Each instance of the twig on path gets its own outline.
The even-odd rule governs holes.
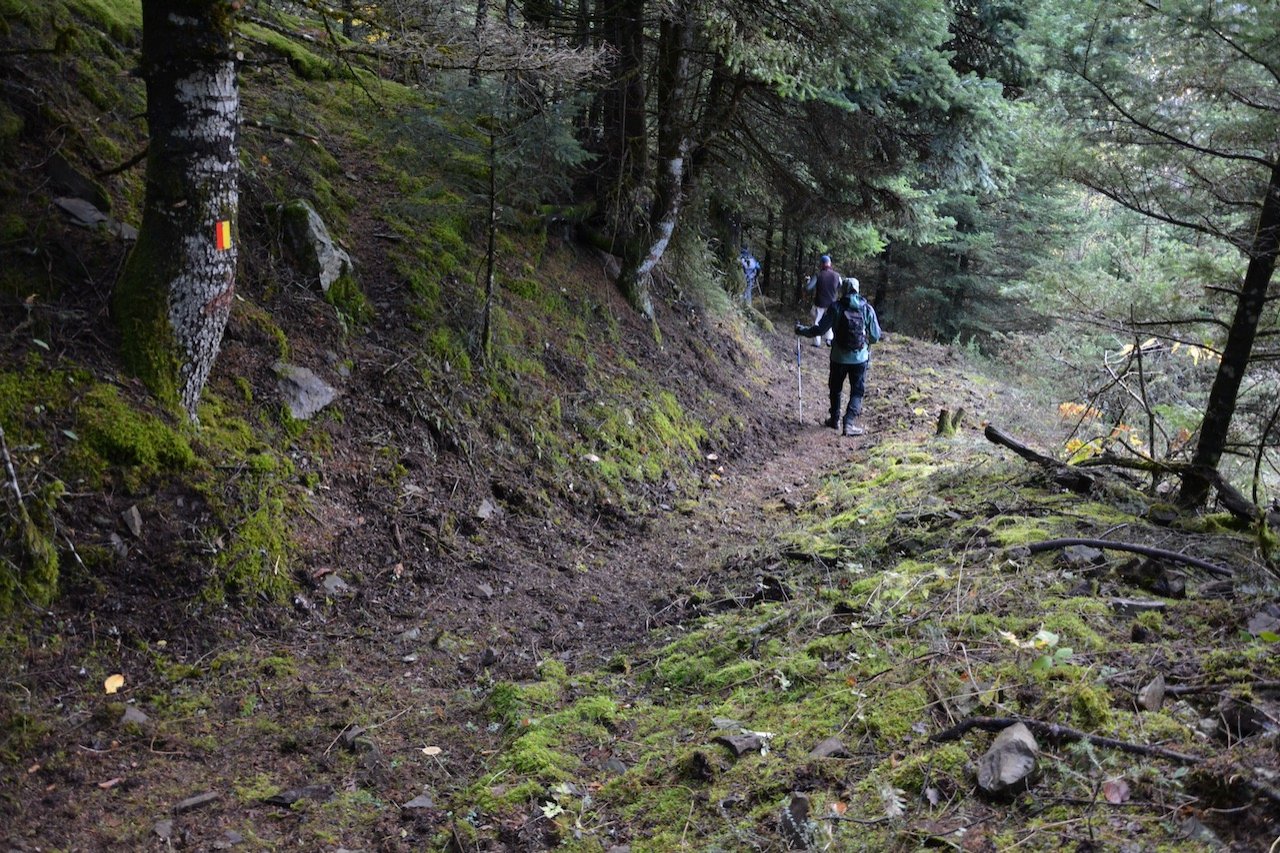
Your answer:
[[[1033,543],[1027,547],[1032,554],[1074,546],[1083,546],[1136,553],[1155,558],[1178,562],[1199,568],[1216,575],[1226,577],[1234,577],[1233,571],[1193,556],[1141,544],[1118,542],[1110,540],[1086,538],[1062,538]]]

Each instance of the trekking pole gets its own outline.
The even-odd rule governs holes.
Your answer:
[[[798,420],[803,423],[802,387],[801,378],[801,344],[797,337],[796,344],[797,384],[797,402]]]

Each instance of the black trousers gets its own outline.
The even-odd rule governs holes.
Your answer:
[[[862,414],[862,404],[865,391],[865,376],[868,363],[847,364],[831,362],[829,374],[830,414],[832,421],[838,423],[840,419],[842,392],[846,377],[850,385],[850,399],[844,415],[846,420],[858,417]]]

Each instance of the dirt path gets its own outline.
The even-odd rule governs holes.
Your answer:
[[[902,352],[887,343],[868,385],[864,436],[846,437],[820,424],[828,409],[827,379],[829,350],[806,345],[801,348],[803,420],[798,417],[794,338],[775,333],[765,339],[771,356],[763,394],[758,395],[751,416],[767,422],[771,445],[739,454],[717,453],[706,461],[703,490],[698,499],[658,513],[645,528],[616,538],[600,537],[607,572],[574,590],[579,600],[597,600],[602,635],[569,640],[561,650],[562,658],[583,665],[606,658],[620,647],[639,639],[650,626],[679,618],[684,598],[697,588],[714,597],[751,594],[760,572],[759,557],[771,546],[777,533],[791,523],[795,511],[813,496],[821,476],[859,458],[876,439],[887,409],[903,406],[897,380]]]

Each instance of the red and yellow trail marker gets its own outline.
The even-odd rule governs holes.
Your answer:
[[[215,228],[215,242],[217,250],[226,250],[230,249],[232,244],[231,229],[231,223],[227,220],[223,220],[216,223]]]

